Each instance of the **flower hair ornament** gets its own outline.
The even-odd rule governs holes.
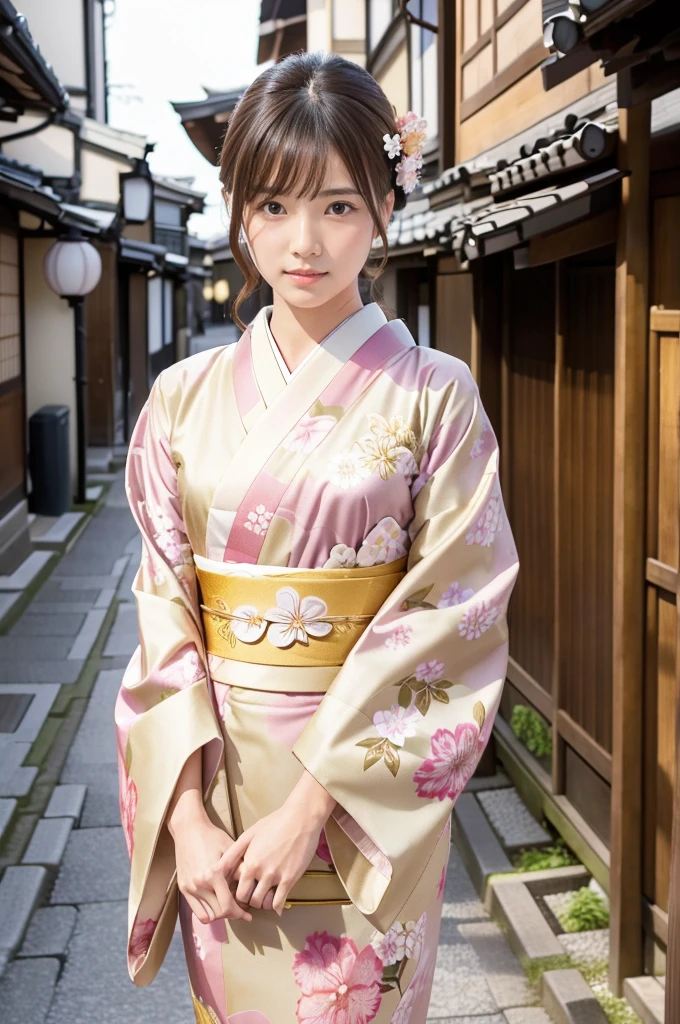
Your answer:
[[[422,153],[426,132],[427,122],[412,111],[395,120],[398,132],[391,136],[387,133],[383,136],[384,148],[390,160],[399,159],[394,169],[396,173],[396,185],[400,186],[406,195],[410,194],[415,188],[418,183],[423,162]]]

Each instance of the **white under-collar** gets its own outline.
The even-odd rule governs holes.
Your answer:
[[[267,336],[275,358],[281,370],[284,379],[287,383],[298,373],[314,354],[316,347],[312,349],[292,373],[287,366],[276,341],[271,331],[270,322],[273,306],[266,306],[264,312],[264,323]],[[378,304],[374,302],[365,305],[360,309],[351,314],[331,331],[318,345],[323,346],[340,328],[346,325],[355,318],[362,320],[366,319],[369,323],[375,320],[375,330],[378,330],[381,325],[387,321]]]

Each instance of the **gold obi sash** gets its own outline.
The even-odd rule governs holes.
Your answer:
[[[325,692],[352,649],[386,599],[404,576],[407,560],[405,556],[388,564],[344,569],[285,570],[279,573],[249,576],[213,572],[197,566],[206,651],[225,660],[225,664],[210,672],[215,680],[237,686],[288,692]],[[295,638],[285,647],[277,647],[266,635],[272,626],[280,627],[282,622],[296,631]],[[254,642],[239,638],[249,623]],[[283,611],[277,619],[268,614]],[[236,633],[231,626],[239,622]]]

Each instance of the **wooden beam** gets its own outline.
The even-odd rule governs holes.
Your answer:
[[[510,656],[508,664],[507,677],[525,699],[529,701],[548,722],[552,721],[553,711],[553,702],[551,696]]]
[[[678,571],[674,568],[651,557],[646,559],[646,580],[653,585],[670,593],[676,594],[678,589]]]
[[[617,241],[618,225],[618,210],[613,209],[596,216],[547,235],[531,239],[528,248],[528,263],[521,268],[537,266],[558,261]]]
[[[560,708],[556,715],[556,723],[559,734],[576,752],[583,760],[608,782],[611,783],[611,770],[612,758],[608,751],[603,749],[573,718]]]
[[[456,140],[455,136],[457,99],[458,95],[456,85],[456,52],[455,5],[448,0],[438,0],[438,23],[439,29],[437,37],[438,64],[439,68],[438,81],[439,100],[438,105],[439,112],[438,123],[440,162],[440,173],[456,164],[455,149]]]
[[[650,311],[650,329],[659,333],[680,333],[680,311],[676,310],[668,310],[654,306]]]
[[[619,153],[617,166],[631,170],[630,176],[622,180],[621,207],[617,248],[614,409],[615,426],[614,435],[613,682],[613,755],[612,759],[610,987],[616,996],[621,995],[624,978],[643,973],[643,937],[640,899],[642,887],[642,727],[645,609],[643,584],[645,563],[645,481],[647,413],[648,278],[650,103],[619,111]]]
[[[565,745],[559,727],[560,706],[562,701],[560,682],[561,618],[560,568],[561,564],[561,529],[560,516],[562,492],[569,493],[569,478],[572,468],[567,459],[565,465],[561,458],[561,426],[562,410],[561,403],[564,373],[564,327],[565,323],[564,264],[558,261],[554,268],[555,290],[555,341],[553,421],[553,499],[554,512],[553,517],[554,584],[553,599],[554,638],[553,643],[552,688],[553,703],[552,730],[553,739],[552,774],[553,791],[556,795],[565,793],[566,757]]]
[[[665,945],[666,947],[668,943],[668,914],[657,905],[651,903],[643,896],[642,903],[642,907],[643,925],[645,932],[652,935]]]

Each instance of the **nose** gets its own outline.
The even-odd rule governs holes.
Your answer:
[[[295,219],[291,239],[291,253],[301,259],[306,259],[312,256],[317,256],[321,254],[321,242],[319,238],[315,218],[306,213],[301,213]]]

